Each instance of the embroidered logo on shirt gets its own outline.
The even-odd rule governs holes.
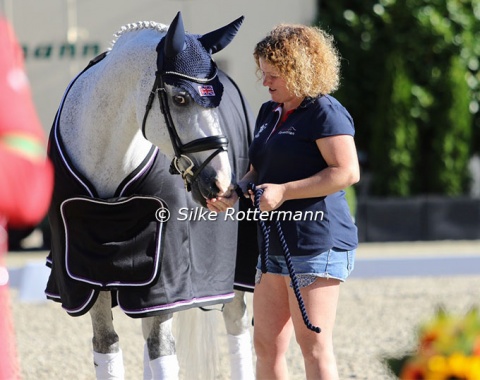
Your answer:
[[[209,85],[200,85],[199,84],[198,89],[200,96],[204,96],[213,97],[215,96],[215,92],[214,91],[213,86]]]
[[[291,136],[295,135],[296,130],[294,126],[290,126],[288,129],[279,131],[278,134],[279,135],[284,134],[293,135]]]
[[[259,129],[257,133],[254,137],[254,138],[258,138],[263,131],[267,128],[268,124],[266,123],[262,125]]]

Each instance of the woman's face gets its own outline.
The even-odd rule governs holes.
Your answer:
[[[279,71],[273,66],[267,62],[263,58],[259,58],[259,67],[262,73],[262,77],[263,79],[262,84],[267,87],[271,97],[272,101],[279,103],[283,103],[287,108],[292,103],[292,108],[296,108],[299,103],[299,99],[287,89],[286,82],[280,75]]]

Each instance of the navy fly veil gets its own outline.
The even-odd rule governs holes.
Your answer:
[[[164,44],[164,40],[161,41],[157,50],[160,58],[163,58],[161,70],[164,74],[164,80],[167,84],[185,89],[198,105],[208,108],[213,108],[219,106],[223,92],[223,86],[219,80],[217,67],[208,53],[198,39],[199,36],[186,35],[185,38],[185,48],[179,53],[173,57],[164,57],[160,53],[163,49]]]
[[[160,42],[157,48],[157,66],[158,72],[164,79],[165,83],[181,88],[188,92],[197,104],[207,108],[213,108],[219,105],[223,92],[223,86],[218,77],[218,69],[211,56],[229,44],[238,31],[245,17],[240,17],[228,25],[204,35],[191,35],[185,34],[181,13],[179,12],[169,27],[169,32]]]

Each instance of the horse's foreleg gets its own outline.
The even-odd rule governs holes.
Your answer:
[[[231,375],[231,380],[249,380],[254,379],[254,374],[252,358],[252,351],[251,338],[249,328],[249,319],[246,305],[244,292],[235,290],[235,295],[233,301],[224,305],[223,314],[224,322],[226,327],[230,359]]]
[[[144,349],[144,380],[152,380],[161,379],[174,380],[178,379],[179,373],[179,366],[175,346],[175,341],[172,332],[172,314],[158,316],[142,319],[142,329],[144,338],[146,342]]]
[[[97,300],[91,309],[90,314],[92,322],[93,332],[93,352],[96,375],[96,379],[124,379],[124,370],[122,352],[120,348],[118,336],[114,330],[112,313],[111,308],[111,296],[110,292],[101,291]]]

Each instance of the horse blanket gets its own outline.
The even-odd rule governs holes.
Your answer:
[[[84,315],[93,305],[101,290],[112,291],[113,306],[118,305],[129,317],[138,318],[173,312],[189,308],[228,302],[232,299],[238,233],[236,220],[226,219],[220,214],[215,218],[208,218],[208,211],[197,204],[185,190],[182,179],[169,173],[170,162],[156,147],[152,147],[144,162],[119,185],[114,197],[110,199],[99,199],[93,186],[72,165],[61,139],[60,130],[61,105],[57,113],[49,138],[49,156],[54,164],[56,185],[49,213],[49,220],[52,232],[52,247],[46,263],[52,270],[45,291],[47,298],[61,303],[63,308],[72,316]],[[248,169],[248,136],[251,132],[251,120],[245,125],[245,119],[251,117],[243,97],[229,77],[220,71],[220,78],[225,88],[219,111],[222,115],[224,133],[229,139],[228,151],[233,172],[242,175]],[[166,210],[171,214],[167,222],[157,216]]]

